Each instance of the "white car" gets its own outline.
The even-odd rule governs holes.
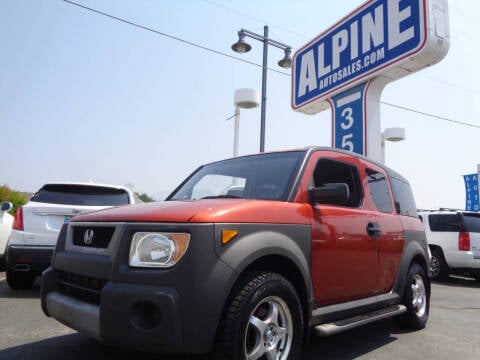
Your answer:
[[[419,216],[424,224],[427,240],[431,253],[431,274],[432,280],[444,280],[451,274],[464,274],[472,276],[480,281],[480,213],[470,211],[446,209],[419,212]]]
[[[49,265],[56,243],[58,235],[63,225],[76,215],[103,209],[110,207],[131,204],[138,201],[134,193],[129,188],[122,186],[91,183],[49,183],[41,187],[33,196],[27,204],[17,209],[9,238],[5,255],[5,264],[7,284],[13,289],[22,289],[31,288],[36,276],[40,275]]]
[[[0,270],[3,269],[4,255],[8,238],[11,232],[12,225],[13,221],[13,216],[7,213],[12,207],[12,203],[4,201],[5,202],[1,202],[0,209]]]

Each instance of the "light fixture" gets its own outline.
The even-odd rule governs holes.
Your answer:
[[[292,62],[291,55],[290,57],[291,52],[291,48],[285,48],[284,51],[285,55],[284,58],[279,61],[278,60],[278,65],[283,68],[291,68]]]
[[[232,50],[238,53],[245,53],[250,51],[251,49],[251,45],[244,41],[245,33],[244,35],[243,31],[239,31],[238,34],[239,38],[238,42],[234,43],[231,47]]]
[[[237,89],[234,94],[235,117],[234,134],[234,144],[233,155],[234,157],[238,156],[239,132],[240,112],[240,108],[249,109],[257,107],[260,103],[260,96],[257,90],[251,89]]]
[[[385,163],[385,145],[386,141],[395,142],[397,142],[402,141],[406,139],[405,130],[405,128],[397,127],[393,127],[391,128],[386,128],[381,134],[381,150],[382,162]]]

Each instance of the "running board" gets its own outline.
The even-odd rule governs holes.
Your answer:
[[[403,305],[396,305],[385,308],[365,314],[356,316],[350,318],[344,319],[329,323],[319,325],[314,327],[315,335],[323,337],[331,335],[373,322],[379,320],[390,317],[398,315],[405,312],[408,309]]]

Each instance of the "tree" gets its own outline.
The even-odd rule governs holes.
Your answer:
[[[28,196],[26,193],[20,192],[11,189],[6,185],[2,185],[4,186],[0,186],[0,202],[5,201],[11,202],[13,204],[13,208],[8,212],[13,215],[14,215],[18,207],[23,205],[27,203],[28,201]]]
[[[140,193],[135,193],[138,198],[144,202],[154,202],[155,200],[151,197],[145,193],[139,194]]]

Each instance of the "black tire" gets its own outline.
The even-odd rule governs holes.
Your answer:
[[[6,278],[8,286],[13,290],[31,289],[35,280],[35,276],[28,272],[17,272],[7,269],[6,272]]]
[[[429,316],[430,300],[430,282],[428,277],[424,268],[417,263],[413,263],[408,273],[402,300],[402,304],[406,306],[407,310],[406,312],[396,317],[397,322],[401,327],[414,330],[424,329]]]
[[[281,360],[289,360],[298,359],[302,347],[303,331],[303,319],[300,301],[294,288],[287,279],[277,273],[254,273],[246,276],[235,286],[224,310],[217,333],[216,343],[210,355],[210,359],[221,359],[236,360],[254,358],[273,358]]]
[[[437,249],[431,249],[431,255],[432,257],[430,261],[431,279],[435,281],[443,281],[448,279],[450,271],[448,266],[441,251]]]

